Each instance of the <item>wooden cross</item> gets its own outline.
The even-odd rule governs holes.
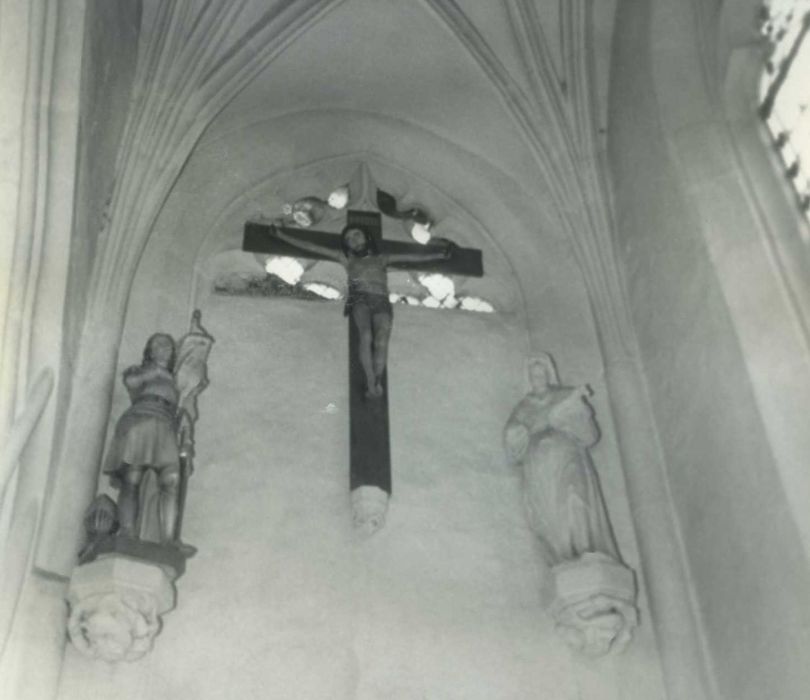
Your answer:
[[[352,491],[361,486],[375,486],[391,494],[392,486],[391,479],[387,371],[382,377],[383,396],[372,400],[365,399],[365,377],[358,356],[359,337],[355,324],[349,316],[350,445],[350,487]],[[322,260],[331,259],[299,248],[274,236],[274,226],[248,222],[244,228],[243,250],[250,252]],[[453,247],[451,256],[445,260],[414,263],[391,263],[390,267],[478,277],[483,276],[482,254],[480,250]],[[383,240],[382,233],[381,215],[375,212],[349,210],[347,216],[347,226],[360,226],[376,237],[380,254],[410,254],[444,250],[438,246],[422,245],[405,242]],[[289,236],[321,245],[340,252],[340,235],[306,229],[279,227]]]

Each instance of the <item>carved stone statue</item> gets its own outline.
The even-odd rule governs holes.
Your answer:
[[[539,538],[555,579],[556,599],[551,606],[558,630],[570,644],[588,654],[596,656],[625,647],[637,620],[634,573],[623,565],[613,536],[597,476],[588,449],[596,444],[600,436],[592,409],[587,400],[589,387],[561,387],[552,358],[545,354],[532,359],[529,364],[530,391],[515,407],[504,429],[504,445],[508,461],[523,468],[525,505],[530,526]]]
[[[72,575],[67,594],[70,611],[67,630],[76,648],[84,655],[112,662],[137,660],[150,650],[161,625],[161,616],[174,608],[176,597],[174,581],[185,570],[185,560],[197,550],[179,540],[186,479],[191,474],[194,442],[193,428],[198,416],[196,398],[208,384],[206,361],[214,340],[201,325],[200,311],[194,311],[189,332],[176,344],[171,336],[159,332],[148,339],[141,364],[127,368],[123,376],[132,404],[118,420],[104,469],[120,489],[117,506],[108,495],[99,495],[88,508],[84,522],[88,538]]]
[[[193,426],[197,416],[196,398],[207,384],[206,360],[214,339],[200,325],[200,311],[194,311],[190,330],[177,345],[169,334],[159,333],[152,335],[146,343],[141,364],[129,367],[122,376],[132,403],[118,421],[104,468],[120,491],[118,502],[120,534],[137,538],[150,529],[156,529],[160,543],[178,545],[177,528],[179,515],[181,479],[187,478],[193,454]],[[149,470],[157,477],[157,524],[142,482]]]

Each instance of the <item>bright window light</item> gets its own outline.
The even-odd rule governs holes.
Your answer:
[[[493,313],[495,310],[491,303],[476,297],[461,297],[459,308],[463,310],[487,313]]]
[[[335,300],[341,297],[340,291],[332,286],[321,283],[311,282],[303,285],[303,288],[320,296],[326,299]]]
[[[810,0],[771,0],[764,5],[762,32],[767,40],[769,49],[760,87],[760,112],[772,136],[774,144],[784,164],[786,174],[795,190],[800,207],[806,216],[810,216],[810,81],[810,41],[807,37],[810,26]]]
[[[446,298],[455,295],[455,286],[452,279],[444,275],[435,273],[431,274],[420,274],[418,278],[420,282],[430,293],[432,297],[441,302]]]
[[[423,245],[427,244],[431,239],[431,234],[429,230],[431,224],[422,224],[414,222],[410,229],[410,233],[415,241]]]
[[[272,257],[268,258],[265,264],[265,270],[270,274],[272,274],[280,278],[288,284],[294,285],[299,282],[304,271],[302,264],[294,258],[278,256],[280,257]]]
[[[348,203],[350,194],[348,186],[341,186],[328,195],[327,203],[331,207],[340,210],[346,207]]]

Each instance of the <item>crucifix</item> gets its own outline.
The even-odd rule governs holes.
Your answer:
[[[392,486],[391,478],[387,375],[385,358],[368,354],[381,348],[362,336],[364,320],[372,316],[385,323],[387,306],[388,328],[379,333],[387,345],[391,314],[385,272],[385,267],[479,277],[483,275],[481,251],[439,242],[426,245],[382,239],[382,215],[376,212],[348,210],[347,224],[342,235],[326,232],[249,222],[244,226],[243,250],[248,252],[343,262],[349,277],[349,295],[346,312],[349,330],[350,438],[350,486],[354,508],[355,525],[370,533],[382,526]],[[358,255],[354,254],[353,233],[356,229],[365,234],[367,250],[361,251],[362,245],[358,240]],[[367,271],[374,256],[388,263],[380,269]],[[355,307],[369,306],[369,313]],[[378,288],[384,292],[384,296],[374,293]]]

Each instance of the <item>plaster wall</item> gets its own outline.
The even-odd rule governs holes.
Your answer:
[[[792,417],[805,403],[806,359],[761,235],[721,108],[707,93],[696,28],[688,5],[628,0],[620,4],[614,50],[610,129],[610,157],[616,196],[618,247],[626,272],[626,286],[667,468],[670,489],[716,680],[716,695],[736,699],[803,697],[810,686],[810,605],[810,577],[797,514],[790,501],[806,492],[802,479],[785,480],[788,449],[799,433],[791,434]],[[779,383],[792,375],[796,390],[776,400],[764,390]]]
[[[523,331],[511,315],[486,315],[397,308],[389,371],[394,494],[386,527],[369,540],[358,540],[351,529],[348,493],[348,444],[346,326],[338,303],[211,296],[202,310],[205,324],[217,339],[210,361],[211,384],[201,398],[196,471],[190,487],[183,537],[201,550],[178,583],[179,607],[167,615],[154,651],[140,663],[109,667],[80,658],[69,647],[59,699],[95,698],[201,700],[230,697],[408,699],[422,697],[494,700],[504,698],[663,698],[654,643],[646,620],[636,644],[621,658],[586,663],[569,655],[544,614],[544,569],[523,516],[519,475],[504,465],[499,432],[514,403],[525,393]],[[631,531],[607,450],[597,455],[620,541]],[[625,539],[620,544],[631,562],[635,547]]]

